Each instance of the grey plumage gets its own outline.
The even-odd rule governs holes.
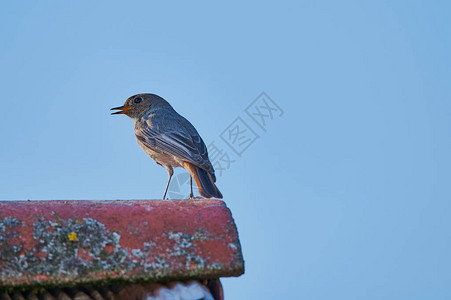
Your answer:
[[[201,195],[208,198],[212,197],[223,198],[215,184],[216,180],[213,167],[208,157],[208,152],[204,142],[197,131],[191,123],[176,112],[168,102],[162,98],[154,94],[137,94],[127,99],[123,107],[112,108],[121,110],[112,114],[125,114],[135,121],[135,133],[138,143],[144,151],[147,154],[159,164],[167,169],[169,176],[163,199],[165,198],[167,191],[173,172],[173,167],[182,167],[186,169],[195,180]],[[192,197],[192,188],[190,197]]]

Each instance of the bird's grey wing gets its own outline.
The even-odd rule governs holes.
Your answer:
[[[213,168],[210,162],[209,162],[207,149],[201,137],[196,133],[190,133],[182,127],[165,129],[164,131],[152,128],[145,122],[135,127],[135,135],[141,142],[152,149],[170,154],[182,159],[204,169],[208,172],[214,172]]]

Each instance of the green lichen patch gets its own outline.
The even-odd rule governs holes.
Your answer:
[[[133,281],[148,280],[159,281],[194,278],[201,278],[205,274],[220,274],[225,267],[222,262],[212,261],[209,256],[205,257],[196,252],[200,243],[211,239],[220,240],[224,237],[210,234],[205,228],[199,228],[192,234],[184,232],[169,231],[156,239],[164,240],[164,244],[158,244],[154,241],[144,242],[140,249],[131,249],[122,247],[120,243],[121,235],[117,232],[108,230],[103,223],[91,218],[65,220],[54,216],[52,220],[44,218],[38,218],[33,222],[32,239],[32,246],[25,249],[20,233],[25,225],[21,221],[14,218],[0,218],[0,288],[23,285],[42,286],[49,286],[86,283],[92,282]]]
[[[17,241],[20,237],[17,228],[21,226],[23,223],[15,218],[4,218],[0,220],[0,262],[2,262],[2,271],[4,267],[8,268],[13,267],[16,265],[24,264],[19,255],[22,250],[23,246],[22,241]]]
[[[167,249],[167,252],[170,257],[182,257],[185,262],[185,268],[190,269],[192,264],[194,264],[199,268],[203,269],[205,267],[206,259],[196,254],[195,248],[193,247],[193,243],[202,239],[204,237],[200,234],[196,233],[193,235],[187,233],[179,232],[169,232],[168,235],[169,239],[175,242],[172,248]]]
[[[106,230],[104,225],[97,221],[87,217],[81,221],[72,219],[51,221],[41,218],[33,223],[33,231],[32,236],[36,243],[31,249],[23,249],[23,243],[14,244],[12,238],[18,235],[14,228],[20,225],[20,221],[15,222],[5,217],[0,223],[0,232],[1,265],[0,274],[2,278],[15,277],[38,277],[44,275],[56,280],[61,276],[77,277],[91,272],[110,271],[123,272],[132,268],[131,257],[127,249],[120,248],[120,237],[117,233]],[[76,239],[70,238],[75,235]],[[6,229],[13,227],[10,231]]]

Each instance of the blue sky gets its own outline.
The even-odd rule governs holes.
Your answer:
[[[451,274],[450,136],[450,66],[451,41],[450,4],[446,1],[358,1],[226,2],[150,2],[78,1],[67,3],[14,1],[0,4],[0,84],[2,95],[2,116],[0,120],[0,200],[45,199],[161,199],[167,173],[146,156],[136,143],[132,121],[124,116],[110,116],[109,108],[122,105],[126,98],[140,92],[156,93],[168,100],[177,111],[193,123],[207,144],[213,142],[233,161],[218,178],[218,185],[237,223],[246,263],[246,274],[239,278],[223,279],[227,299],[449,299]],[[236,154],[221,136],[238,117],[259,137],[240,155]],[[246,109],[263,91],[281,110],[262,128],[246,113]],[[177,170],[177,179],[183,179],[183,170]],[[188,186],[183,185],[181,193],[188,194]]]

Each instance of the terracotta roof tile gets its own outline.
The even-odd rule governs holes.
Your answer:
[[[176,200],[172,201],[150,200],[120,201],[6,201],[0,202],[0,286],[18,286],[80,284],[93,282],[114,280],[133,281],[141,280],[156,281],[164,281],[195,278],[202,279],[241,275],[245,270],[237,230],[230,212],[222,200]]]

